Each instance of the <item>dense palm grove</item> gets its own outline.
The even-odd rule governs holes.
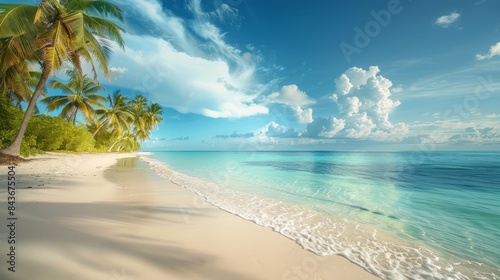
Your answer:
[[[98,81],[98,70],[109,80],[108,60],[112,52],[113,43],[123,48],[122,28],[115,22],[123,22],[122,10],[116,6],[103,0],[41,0],[38,6],[0,4],[0,143],[1,153],[11,155],[28,154],[39,151],[56,150],[87,151],[134,151],[140,147],[140,142],[147,140],[150,136],[152,129],[156,128],[161,121],[162,110],[159,104],[149,102],[144,96],[140,95],[130,98],[117,91],[107,96],[103,95],[105,89]],[[60,111],[59,117],[41,116],[36,103],[40,97],[48,112]],[[51,75],[55,75],[65,68],[69,82],[63,82],[56,80],[49,81]],[[48,87],[55,89],[62,94],[49,96]],[[92,73],[83,73],[82,64],[89,65]],[[25,112],[21,110],[23,102],[27,104]]]

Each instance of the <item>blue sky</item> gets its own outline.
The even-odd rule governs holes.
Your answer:
[[[126,13],[126,50],[116,49],[110,62],[112,81],[101,81],[109,93],[118,88],[130,95],[141,93],[164,107],[164,123],[153,134],[153,139],[143,144],[145,150],[417,150],[498,150],[500,146],[500,3],[493,0],[461,1],[451,0],[429,1],[394,0],[384,1],[363,0],[355,1],[171,0],[114,0]]]

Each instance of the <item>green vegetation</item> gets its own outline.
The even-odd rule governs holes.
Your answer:
[[[27,155],[35,152],[60,150],[73,151],[133,151],[140,148],[140,143],[150,138],[152,129],[157,127],[161,120],[162,108],[157,102],[150,104],[145,97],[138,95],[131,99],[116,92],[106,98],[99,93],[105,90],[98,82],[96,65],[101,69],[105,77],[109,79],[108,59],[112,51],[110,40],[116,42],[120,47],[124,47],[124,42],[121,36],[122,29],[115,22],[123,22],[122,10],[116,6],[103,0],[41,0],[38,6],[19,4],[0,4],[0,143],[1,153],[12,155]],[[74,69],[66,72],[70,82],[50,81],[50,87],[62,91],[62,95],[45,97],[46,85],[50,76],[69,64]],[[61,110],[60,117],[36,115],[30,120],[33,113],[37,113],[37,100],[40,95],[46,98],[41,100],[47,107],[47,111]],[[82,59],[90,65],[93,79],[89,78],[82,70],[81,63]],[[84,116],[85,124],[77,124],[78,115]],[[23,102],[28,104],[25,113],[20,109]]]
[[[45,151],[55,151],[60,150],[80,152],[91,152],[98,151],[95,147],[95,141],[89,131],[83,126],[76,126],[60,117],[54,117],[42,115],[36,115],[31,119],[22,142],[21,149],[21,155],[25,156]],[[21,109],[17,108],[10,103],[12,102],[4,97],[0,97],[0,117],[2,120],[0,124],[0,147],[10,144],[15,137],[23,117],[24,113]]]
[[[106,77],[110,76],[107,61],[111,50],[110,45],[105,39],[113,40],[123,47],[124,43],[120,33],[122,29],[112,21],[114,20],[123,21],[122,10],[109,2],[97,0],[41,0],[38,6],[20,4],[14,5],[0,4],[0,69],[0,78],[3,82],[4,91],[16,92],[32,78],[29,72],[29,64],[40,64],[41,74],[37,84],[32,94],[18,132],[11,145],[0,152],[11,155],[19,155],[22,140],[27,128],[29,120],[34,111],[37,100],[41,94],[51,73],[56,73],[65,65],[72,64],[76,71],[82,73],[81,58],[90,63],[95,80],[97,77],[95,63],[102,69]]]

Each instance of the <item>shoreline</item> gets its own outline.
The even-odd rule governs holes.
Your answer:
[[[203,198],[155,174],[144,161],[139,161],[138,154],[93,154],[71,155],[50,154],[16,166],[19,181],[17,199],[19,225],[17,231],[18,249],[17,253],[18,269],[15,273],[7,271],[6,240],[0,239],[3,266],[0,270],[0,278],[5,279],[344,279],[379,279],[341,256],[329,256],[321,257],[303,249],[293,241],[273,231],[220,209],[205,202]],[[4,190],[0,196],[0,208],[7,208],[6,195]],[[2,237],[8,235],[4,226],[0,231]]]

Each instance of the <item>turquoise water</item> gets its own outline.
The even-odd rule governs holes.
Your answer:
[[[341,254],[383,279],[499,279],[500,273],[500,152],[434,152],[430,153],[408,152],[385,153],[349,152],[156,152],[146,158],[157,173],[199,194],[218,207],[264,226],[270,227],[296,242],[306,249],[321,255]]]

